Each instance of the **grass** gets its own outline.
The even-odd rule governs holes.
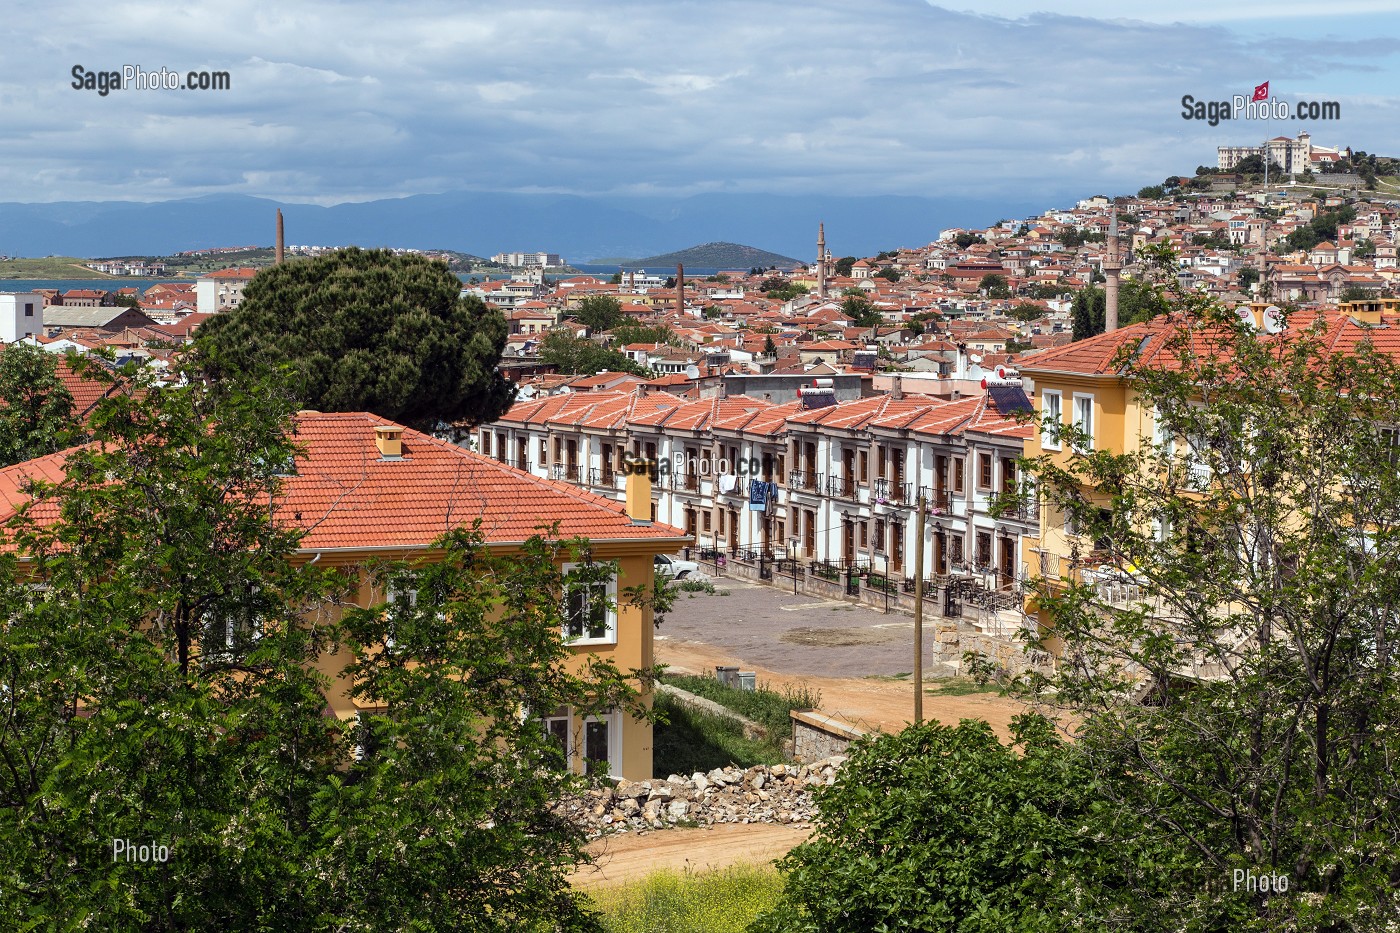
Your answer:
[[[1001,687],[995,683],[979,683],[973,679],[960,677],[939,681],[931,689],[926,689],[926,693],[944,696],[961,696],[985,693],[1002,693]]]
[[[655,725],[653,736],[653,772],[658,775],[679,774],[688,775],[733,765],[745,768],[760,764],[776,764],[784,761],[780,738],[752,739],[744,737],[742,726],[734,720],[690,709],[671,696],[658,693],[655,698],[655,709],[664,715],[666,722]]]
[[[725,686],[710,676],[668,675],[662,677],[664,682],[718,703],[763,726],[770,736],[779,739],[791,737],[790,711],[819,708],[821,700],[820,692],[804,685],[798,688],[787,687],[781,693],[761,684],[756,690],[742,690]]]
[[[587,896],[590,905],[600,912],[604,929],[612,933],[740,933],[761,914],[776,905],[782,890],[782,878],[772,866],[736,865],[723,870],[705,873],[666,871],[657,872],[639,881],[593,890]]]
[[[0,261],[0,278],[7,279],[88,279],[117,280],[122,277],[103,274],[87,268],[82,265],[86,260],[75,257],[55,257],[41,258],[17,258]]]

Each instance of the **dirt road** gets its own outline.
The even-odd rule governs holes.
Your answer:
[[[640,879],[660,869],[703,871],[719,869],[738,863],[768,863],[780,857],[808,836],[810,826],[785,826],[762,824],[728,824],[708,827],[663,830],[641,834],[631,833],[601,838],[588,846],[598,862],[580,870],[571,879],[573,886],[584,889]]]
[[[821,712],[868,730],[897,731],[913,718],[913,688],[910,680],[830,677],[787,674],[744,665],[744,661],[721,649],[698,642],[657,641],[657,660],[678,673],[701,673],[721,665],[736,665],[755,670],[759,682],[775,687],[806,685],[821,692]],[[1027,710],[1021,702],[989,693],[940,697],[933,682],[925,684],[924,713],[926,718],[954,726],[963,718],[986,720],[1003,740],[1009,737],[1009,724],[1012,717]]]

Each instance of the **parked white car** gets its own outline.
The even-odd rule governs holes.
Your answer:
[[[654,571],[656,576],[674,580],[684,579],[690,574],[699,570],[698,564],[694,562],[657,554],[654,558]]]

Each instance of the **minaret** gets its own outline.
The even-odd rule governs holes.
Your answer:
[[[824,235],[824,223],[819,222],[819,234],[817,244],[817,265],[818,287],[818,297],[825,299],[828,295],[826,276],[826,247]]]
[[[284,259],[285,245],[284,222],[282,212],[277,208],[276,227],[275,264],[281,264]]]
[[[1105,333],[1112,332],[1118,329],[1118,307],[1119,275],[1122,265],[1119,257],[1118,228],[1116,205],[1112,211],[1106,245],[1106,256],[1102,266],[1106,279],[1105,288]]]

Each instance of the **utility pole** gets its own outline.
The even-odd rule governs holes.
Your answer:
[[[917,529],[915,545],[914,634],[914,658],[913,671],[914,693],[914,725],[922,724],[923,708],[923,656],[924,538],[926,521],[925,508],[925,498],[921,489],[917,499]]]

